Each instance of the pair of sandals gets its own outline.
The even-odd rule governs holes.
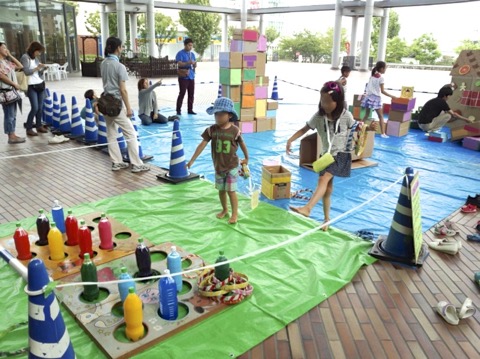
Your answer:
[[[471,299],[466,298],[464,302],[460,308],[457,308],[452,304],[445,301],[441,301],[436,305],[435,309],[440,316],[448,323],[452,325],[458,325],[460,320],[468,318],[472,316],[476,313],[476,309]]]
[[[477,211],[477,206],[473,204],[467,204],[461,207],[461,212],[466,213],[476,213]]]
[[[433,249],[437,251],[452,255],[453,255],[457,254],[460,249],[462,248],[462,244],[461,242],[454,239],[449,239],[445,238],[437,241],[428,242],[427,244],[429,248]]]
[[[459,231],[457,226],[453,222],[449,221],[444,221],[446,222],[441,222],[438,224],[434,226],[434,232],[437,236],[446,237],[452,237],[456,235]]]

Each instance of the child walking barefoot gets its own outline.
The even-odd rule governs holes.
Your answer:
[[[338,82],[332,81],[325,83],[320,91],[321,95],[318,112],[314,114],[304,127],[299,130],[288,139],[286,146],[287,154],[291,152],[291,143],[312,129],[316,129],[322,141],[323,150],[323,154],[327,153],[330,146],[330,153],[334,158],[334,162],[326,168],[320,172],[317,186],[312,196],[306,205],[302,207],[296,207],[290,206],[291,210],[304,216],[309,217],[312,210],[319,200],[323,199],[324,223],[330,221],[330,215],[331,197],[333,190],[333,179],[335,176],[344,177],[349,177],[351,168],[351,155],[352,143],[351,136],[355,130],[361,130],[363,123],[358,122],[353,119],[352,114],[344,109],[344,94],[342,86]],[[376,130],[376,123],[372,123],[369,128],[371,130]],[[328,225],[321,227],[324,231],[328,230]]]
[[[238,116],[234,108],[234,104],[230,99],[221,97],[216,100],[213,107],[207,108],[207,113],[211,115],[215,114],[215,124],[207,128],[202,135],[203,140],[198,146],[187,166],[189,169],[211,139],[211,150],[215,171],[215,186],[219,191],[219,199],[223,210],[216,215],[217,218],[223,218],[228,215],[227,194],[229,198],[232,210],[232,214],[228,222],[230,225],[236,223],[238,219],[238,200],[236,192],[237,186],[239,158],[236,153],[239,146],[243,152],[245,159],[241,162],[248,165],[248,151],[241,135],[240,129],[231,123],[238,121]]]
[[[362,101],[361,107],[366,108],[366,111],[363,119],[364,123],[370,116],[371,109],[375,110],[379,118],[380,123],[381,135],[382,138],[386,138],[390,137],[385,133],[385,125],[383,115],[381,96],[380,95],[382,94],[391,98],[395,99],[396,97],[388,93],[384,89],[384,79],[381,75],[385,73],[387,67],[386,63],[382,61],[378,61],[375,66],[372,70],[370,78],[366,88],[366,95]]]

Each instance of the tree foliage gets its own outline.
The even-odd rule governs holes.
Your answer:
[[[455,48],[455,52],[458,54],[463,50],[480,50],[480,42],[478,41],[474,41],[466,39],[464,40],[462,40],[459,46]]]
[[[87,30],[91,35],[95,36],[99,36],[101,33],[101,23],[99,10],[91,13],[85,12],[86,17],[85,26]],[[117,17],[116,13],[108,13],[109,36],[118,36]],[[129,30],[129,25],[128,16],[126,13],[126,25],[127,33]]]
[[[165,42],[168,42],[176,38],[178,30],[177,25],[172,18],[156,11],[154,19],[156,43],[157,44],[159,53],[161,53],[162,48]],[[146,40],[148,36],[146,25],[146,14],[140,14],[137,19],[137,25],[139,37]]]
[[[267,41],[267,42],[270,46],[280,35],[279,31],[274,28],[275,27],[270,26],[265,30],[265,34]]]
[[[385,62],[400,63],[403,57],[407,57],[409,54],[409,47],[405,41],[397,36],[387,40],[386,55]]]
[[[374,17],[372,21],[371,44],[371,49],[370,53],[375,59],[377,56],[378,44],[379,40],[381,25],[381,17]],[[398,36],[401,28],[399,20],[399,15],[394,10],[390,10],[389,15],[389,19],[387,31],[387,41],[394,38]]]
[[[195,51],[202,57],[205,51],[212,41],[212,36],[216,35],[219,31],[220,16],[217,14],[206,13],[186,10],[182,10],[179,12],[180,22],[187,30],[187,35],[193,40]],[[184,4],[192,4],[210,6],[210,0],[185,0]]]
[[[441,53],[438,48],[438,44],[436,40],[432,34],[424,34],[414,40],[410,48],[410,56],[415,58],[417,60],[422,64],[435,64],[436,60],[441,57]]]

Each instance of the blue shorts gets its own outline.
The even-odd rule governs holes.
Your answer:
[[[215,173],[215,188],[220,191],[225,191],[229,192],[236,191],[237,189],[238,172],[238,168],[235,168],[227,172],[219,173]]]

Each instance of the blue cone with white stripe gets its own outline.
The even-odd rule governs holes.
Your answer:
[[[58,358],[71,359],[75,358],[74,350],[57,300],[53,292],[45,297],[43,288],[49,283],[49,278],[43,261],[37,258],[33,258],[28,265],[28,284],[25,290],[29,297],[28,315],[29,329],[29,359],[46,358]]]
[[[101,114],[99,114],[98,119],[98,131],[97,144],[104,144],[106,145],[108,143],[107,136],[106,122],[104,116]]]
[[[93,112],[90,100],[86,98],[85,127],[85,143],[96,143],[98,138],[98,129],[95,121]]]
[[[219,98],[223,97],[222,92],[222,86],[220,83],[218,91],[217,98]]]
[[[175,178],[184,178],[189,176],[188,170],[187,170],[182,140],[181,133],[179,127],[180,122],[176,119],[174,122],[172,137],[172,144],[170,164],[168,175],[168,177]]]
[[[52,98],[50,92],[48,88],[47,87],[45,91],[46,95],[44,100],[43,109],[43,121],[49,126],[51,126],[53,121],[52,116],[53,118],[53,105]]]
[[[273,100],[277,100],[279,99],[278,95],[277,80],[277,76],[275,76],[273,86],[271,98]]]
[[[84,136],[84,131],[82,121],[80,114],[80,113],[75,96],[72,96],[72,103],[71,124],[71,133],[70,137],[80,137]]]
[[[122,131],[120,127],[118,129],[117,142],[118,142],[121,153],[123,154],[127,153],[127,143],[125,139]]]
[[[54,92],[53,95],[53,108],[52,121],[52,125],[54,129],[59,129],[60,125],[60,105],[58,97],[56,92]]]
[[[60,124],[59,128],[60,132],[64,133],[68,133],[71,132],[71,122],[68,111],[65,97],[62,93],[61,97],[60,118]]]

